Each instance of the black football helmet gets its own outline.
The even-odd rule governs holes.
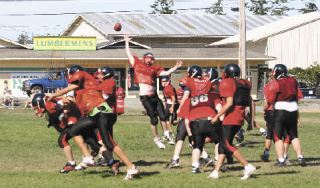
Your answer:
[[[104,66],[100,68],[100,70],[103,76],[103,79],[108,79],[113,77],[114,75],[114,69],[110,67],[106,66]]]
[[[224,77],[227,78],[233,78],[240,77],[240,68],[237,64],[233,63],[230,63],[226,65],[224,69]]]
[[[45,94],[41,93],[36,93],[38,94],[35,94],[32,100],[32,104],[33,108],[35,111],[37,117],[41,117],[42,115],[45,111]]]
[[[272,71],[272,75],[273,75],[275,79],[278,79],[282,77],[286,77],[287,75],[287,67],[283,64],[276,64],[273,69]]]
[[[210,68],[208,68],[205,73],[206,77],[207,76],[210,81],[213,81],[217,79],[219,75],[218,71],[214,68],[212,67]]]
[[[41,93],[36,93],[38,94],[35,94],[32,100],[32,106],[35,107],[39,107],[43,108],[45,107],[45,103],[44,100],[45,94]]]
[[[67,79],[69,79],[73,73],[74,74],[76,72],[81,71],[85,71],[85,70],[82,66],[78,65],[72,65],[71,67],[66,69],[65,74]]]
[[[202,68],[200,66],[196,65],[192,65],[191,68],[190,66],[187,72],[188,77],[195,78],[202,78]]]

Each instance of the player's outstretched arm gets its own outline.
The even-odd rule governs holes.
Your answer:
[[[58,97],[68,93],[69,92],[78,88],[79,86],[75,84],[69,84],[68,87],[65,88],[61,90],[57,90],[56,93],[47,95],[48,96],[48,100],[50,100],[56,97]]]
[[[129,62],[133,68],[134,64],[134,58],[132,54],[131,53],[129,46],[129,41],[133,39],[128,36],[130,35],[124,35],[125,45],[126,54],[127,54]]]
[[[162,71],[160,74],[160,76],[167,76],[171,74],[183,65],[183,62],[181,60],[177,60],[177,62],[175,66],[166,71]]]

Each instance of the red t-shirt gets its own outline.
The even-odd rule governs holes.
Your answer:
[[[109,96],[109,97],[106,102],[107,102],[110,107],[113,111],[115,114],[116,112],[116,84],[115,79],[111,78],[103,81],[101,85],[100,84],[101,88],[102,94],[108,94]]]
[[[142,62],[140,60],[137,56],[134,56],[134,67],[133,65],[134,71],[134,83],[138,84],[141,83],[150,85],[154,85],[153,81],[154,81],[155,78],[159,77],[160,74],[164,69],[160,66],[152,64],[151,66],[148,66]]]
[[[170,85],[168,85],[163,89],[163,93],[167,104],[172,104],[172,97],[175,97],[176,99],[176,94],[175,90],[173,86],[169,84]]]
[[[185,86],[189,88],[190,88],[191,92],[190,105],[190,111],[188,119],[191,121],[202,118],[212,117],[216,115],[216,110],[215,112],[214,108],[219,99],[210,94],[212,83],[206,79],[197,79],[191,78],[186,81]]]
[[[83,116],[84,116],[90,113],[90,112],[93,108],[98,106],[105,102],[105,101],[102,96],[101,92],[99,92],[99,87],[96,81],[93,76],[92,76],[88,73],[83,71],[79,71],[79,72],[74,73],[70,79],[67,81],[71,84],[75,84],[79,86],[79,88],[75,90],[76,99],[76,103],[82,115]]]
[[[304,97],[300,89],[296,86],[294,77],[289,79],[289,81],[286,77],[286,79],[283,79],[282,82],[280,82],[276,80],[271,81],[265,86],[264,91],[265,98],[267,103],[271,110],[272,108],[273,110],[273,105],[278,101],[296,101],[293,99],[299,100],[303,98]],[[282,89],[279,88],[282,87]],[[288,81],[290,82],[285,82]],[[281,83],[281,87],[280,85]]]
[[[234,106],[234,105],[230,107],[225,114],[224,121],[223,119],[222,125],[235,125],[242,126],[244,122],[245,110],[245,106]],[[236,86],[235,79],[231,78],[226,78],[221,80],[219,87],[220,95],[220,96],[223,100],[221,101],[223,102],[222,105],[225,105],[226,101],[226,98],[230,97],[234,97],[234,95],[236,91]],[[251,90],[251,85],[249,81],[248,80],[244,81],[247,82],[249,85]]]

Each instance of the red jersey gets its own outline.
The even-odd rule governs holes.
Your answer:
[[[272,106],[278,101],[297,101],[304,97],[300,90],[297,86],[296,81],[294,78],[285,78],[285,79],[270,81],[265,87],[266,92],[265,96],[268,106]]]
[[[222,125],[237,125],[242,126],[244,122],[245,110],[245,106],[242,106],[234,105],[230,107],[225,114],[224,121],[223,119]],[[223,102],[222,105],[225,105],[226,101],[226,98],[230,97],[234,97],[234,96],[236,92],[236,84],[235,79],[231,78],[222,79],[219,86],[220,96],[223,100],[221,101]],[[251,83],[247,80],[243,80],[243,82],[246,82],[249,86],[251,90]]]
[[[272,84],[275,84],[272,82],[277,82],[274,80],[269,82],[265,85],[265,86],[263,90],[264,95],[266,103],[268,104],[268,106],[267,110],[273,110],[273,104],[275,104],[271,102],[272,88]]]
[[[106,102],[107,102],[111,109],[112,109],[113,113],[116,113],[116,83],[114,78],[112,78],[104,80],[100,86],[101,87],[102,95],[105,94],[109,95],[109,97]]]
[[[172,100],[171,100],[173,96],[177,101],[177,95],[174,87],[170,84],[166,86],[165,86],[163,90],[163,94],[165,98],[167,104],[172,104]],[[175,103],[177,103],[176,101]]]
[[[137,56],[134,56],[134,67],[133,65],[134,71],[134,83],[139,84],[139,83],[151,85],[155,85],[154,84],[153,82],[155,78],[159,77],[160,74],[164,69],[160,66],[152,64],[151,66],[148,66],[142,62],[140,60]]]
[[[181,87],[179,87],[176,92],[177,94],[177,100],[180,105],[184,92],[184,89]]]
[[[190,88],[191,92],[190,107],[189,120],[191,121],[202,118],[212,117],[216,115],[216,111],[214,110],[215,106],[218,102],[219,98],[217,98],[212,95],[210,95],[212,84],[209,80],[205,79],[198,79],[190,78],[186,81],[185,86],[189,88]]]
[[[75,84],[79,86],[79,88],[75,90],[75,93],[76,103],[78,107],[81,112],[82,116],[84,116],[90,113],[90,112],[93,108],[98,106],[105,102],[105,101],[102,96],[101,92],[98,91],[99,87],[94,77],[88,73],[83,71],[79,71],[79,72],[74,73],[70,79],[67,81],[71,84]]]

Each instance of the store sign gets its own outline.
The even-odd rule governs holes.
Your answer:
[[[22,89],[22,85],[23,81],[31,79],[37,79],[42,77],[46,74],[44,73],[12,73],[11,76],[11,80],[10,78],[11,83],[11,87],[10,86],[9,89],[11,88],[12,91],[12,95],[15,97],[28,97],[26,93],[25,93],[20,89]]]
[[[33,37],[33,40],[34,50],[58,50],[62,51],[75,50],[88,51],[92,51],[96,50],[96,37]]]

